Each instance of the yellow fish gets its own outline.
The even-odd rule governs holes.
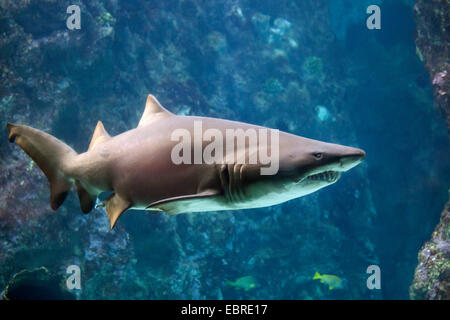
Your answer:
[[[237,279],[233,282],[231,281],[227,281],[227,283],[228,285],[233,287],[236,289],[243,289],[246,291],[253,289],[257,286],[256,280],[254,277],[250,276],[245,276]]]
[[[329,290],[338,289],[342,289],[344,284],[344,282],[342,279],[335,275],[330,275],[326,274],[320,275],[317,271],[312,279],[315,280],[319,279],[321,283],[328,285]]]

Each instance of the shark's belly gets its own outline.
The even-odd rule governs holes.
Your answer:
[[[172,215],[184,213],[210,212],[217,211],[239,210],[244,209],[251,209],[265,207],[280,203],[285,201],[274,200],[272,199],[265,201],[251,201],[231,202],[221,195],[217,196],[187,200],[178,200],[169,202],[164,204],[161,209],[151,209],[151,211],[163,211]],[[129,209],[142,210],[149,210],[147,205],[143,203],[137,204]]]
[[[237,209],[228,204],[226,200],[222,195],[206,198],[202,198],[189,200],[175,201],[170,202],[166,203],[161,211],[164,211],[170,214],[190,213],[197,212],[202,212],[219,211]],[[149,204],[139,203],[132,207],[132,209],[141,210],[146,210],[148,205]]]

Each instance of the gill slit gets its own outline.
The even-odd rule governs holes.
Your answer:
[[[220,180],[225,197],[229,202],[234,203],[238,202],[243,201],[244,197],[243,190],[241,182],[243,165],[236,164],[232,163],[233,164],[222,164],[220,171]]]

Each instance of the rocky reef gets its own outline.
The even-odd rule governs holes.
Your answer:
[[[112,136],[137,126],[148,93],[153,93],[171,112],[187,115],[211,116],[254,123],[313,138],[367,148],[371,165],[363,164],[328,190],[278,206],[258,210],[172,216],[126,212],[111,232],[103,209],[97,209],[88,215],[81,214],[76,196],[72,193],[58,212],[51,212],[48,202],[48,184],[43,174],[18,147],[8,144],[6,131],[0,132],[0,289],[6,288],[18,272],[44,267],[52,277],[66,277],[66,266],[78,264],[82,273],[82,290],[76,293],[76,299],[359,299],[405,298],[412,276],[417,249],[435,226],[441,205],[444,167],[432,149],[441,140],[440,129],[433,116],[431,92],[415,53],[404,43],[393,44],[394,40],[365,30],[365,9],[359,4],[347,11],[344,1],[336,1],[331,10],[342,17],[346,25],[339,24],[325,0],[304,1],[194,0],[167,1],[65,0],[0,0],[0,127],[8,122],[26,124],[53,134],[80,152],[86,151],[97,120],[101,120]],[[316,272],[336,275],[346,280],[347,287],[332,291],[312,279]],[[368,290],[366,268],[374,263],[383,269],[382,290]],[[65,23],[67,6],[77,4],[81,9],[81,30],[68,30]],[[257,285],[247,291],[229,285],[251,277]],[[408,13],[404,5],[393,9]],[[431,144],[430,150],[418,148],[424,144]],[[425,215],[423,207],[433,212]],[[404,238],[394,242],[400,233]],[[435,72],[444,71],[440,65]]]
[[[7,300],[73,300],[77,297],[74,293],[69,291],[65,285],[65,279],[60,275],[53,275],[44,267],[40,267],[32,270],[23,270],[14,275],[7,285],[1,296],[2,299]]]
[[[425,243],[418,255],[419,263],[416,269],[413,283],[410,288],[410,295],[411,299],[415,299],[450,300],[450,200],[443,211],[438,225],[432,235],[431,240]]]
[[[433,87],[435,105],[438,107],[447,122],[447,126],[450,133],[450,105],[449,96],[450,92],[449,69],[450,13],[448,9],[448,1],[441,0],[425,1],[419,0],[414,7],[417,25],[416,44],[417,53],[428,69]],[[440,220],[429,241],[424,244],[418,255],[419,264],[416,268],[413,282],[410,288],[410,299],[427,299],[450,300],[450,201],[446,205],[442,212]]]
[[[447,126],[450,131],[450,102],[449,98],[450,92],[450,63],[449,59],[450,25],[450,16],[448,0],[433,0],[429,1],[423,0],[418,0],[414,7],[417,28],[416,35],[417,54],[425,64],[430,74],[434,95],[435,103],[446,120]]]

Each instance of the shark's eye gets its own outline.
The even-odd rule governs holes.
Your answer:
[[[313,155],[315,158],[319,160],[320,159],[323,157],[323,154],[318,152],[319,153],[313,153]]]

